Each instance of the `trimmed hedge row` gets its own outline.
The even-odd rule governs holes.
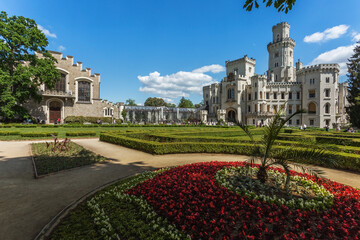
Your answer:
[[[0,128],[11,128],[11,125],[8,125],[0,124]]]
[[[255,155],[259,154],[259,147],[257,144],[241,143],[232,143],[210,142],[178,142],[162,143],[133,138],[127,136],[123,134],[117,135],[113,133],[100,133],[100,140],[116,144],[135,149],[154,154],[184,153],[228,153],[232,154]],[[339,164],[336,168],[355,171],[360,172],[360,155],[351,153],[327,151],[325,149],[324,154],[324,159],[333,158],[331,159],[336,159]],[[322,159],[303,162],[300,163],[305,163],[318,165],[326,167],[330,167],[325,165],[324,166]],[[306,151],[306,148],[302,147],[292,147],[290,151]],[[288,148],[288,146],[275,146],[274,149],[281,149]]]
[[[4,136],[15,135],[20,135],[20,131],[0,131],[0,136]]]
[[[281,140],[293,141],[296,136],[297,141],[301,141],[314,144],[317,143],[328,144],[332,144],[348,146],[353,146],[360,147],[360,139],[348,138],[334,136],[328,135],[329,136],[322,135],[324,136],[308,135],[298,135],[282,134],[278,136],[278,139]]]
[[[77,132],[73,131],[75,132],[66,132],[66,136],[95,136],[96,134],[96,132],[92,131],[75,131]]]
[[[52,135],[57,136],[58,134],[58,132],[23,132],[25,133],[20,133],[20,136],[25,137],[47,137]]]

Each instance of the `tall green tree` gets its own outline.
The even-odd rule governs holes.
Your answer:
[[[194,108],[194,106],[191,100],[189,99],[185,99],[183,96],[180,100],[179,104],[178,105],[179,108]]]
[[[154,97],[150,97],[148,98],[147,98],[144,104],[144,106],[155,106],[153,107],[167,106],[167,103],[163,100],[165,99]]]
[[[168,103],[167,102],[166,107],[172,108],[176,108],[176,104],[172,103]]]
[[[297,0],[262,0],[262,2],[265,3],[266,3],[266,7],[274,6],[278,11],[279,12],[283,12],[288,13],[288,11],[290,11],[294,5],[296,1]],[[251,11],[255,5],[255,8],[259,8],[259,4],[258,1],[260,2],[261,0],[247,0],[246,1],[243,7],[247,11]]]
[[[45,48],[48,44],[47,37],[38,29],[35,21],[31,19],[20,16],[13,16],[9,17],[3,10],[0,14],[0,115],[3,121],[10,121],[16,118],[23,118],[28,116],[26,109],[21,105],[30,99],[40,102],[43,98],[39,92],[40,85],[45,84],[52,89],[55,83],[60,79],[60,75],[55,66],[56,59],[52,57],[50,53],[47,52]]]
[[[347,64],[348,70],[348,75],[347,73],[348,81],[348,93],[347,99],[349,103],[349,107],[347,108],[347,112],[350,118],[350,121],[352,125],[360,128],[360,46],[360,42],[359,41],[354,50],[354,54],[352,56],[349,60],[349,63]]]
[[[129,99],[131,98],[127,99],[125,105],[130,106],[137,106],[137,104],[136,104],[134,99]]]

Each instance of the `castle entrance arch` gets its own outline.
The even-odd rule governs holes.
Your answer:
[[[236,112],[233,110],[229,110],[227,114],[227,121],[230,122],[236,122]]]
[[[62,107],[62,103],[58,101],[51,101],[49,104],[49,123],[53,123],[59,119],[61,119],[62,113],[61,115]]]

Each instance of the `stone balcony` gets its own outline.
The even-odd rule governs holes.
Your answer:
[[[71,98],[75,98],[75,97],[72,91],[69,91],[65,92],[67,91],[50,90],[42,90],[41,89],[40,94],[44,96],[57,97]]]
[[[275,115],[275,113],[269,112],[250,112],[246,113],[246,116],[249,117],[271,117]]]

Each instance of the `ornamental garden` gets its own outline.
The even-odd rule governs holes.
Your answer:
[[[360,190],[322,178],[315,166],[321,166],[355,172],[360,172],[360,134],[311,129],[303,130],[283,127],[280,114],[269,127],[253,128],[241,125],[232,127],[217,126],[167,125],[148,126],[144,125],[58,125],[45,127],[33,125],[4,125],[0,130],[2,141],[11,136],[15,139],[43,138],[48,139],[46,143],[33,143],[32,149],[38,176],[44,176],[64,170],[89,164],[106,162],[105,158],[89,151],[67,139],[59,141],[56,136],[65,137],[99,137],[102,141],[154,154],[189,153],[221,153],[249,155],[249,162],[222,162],[220,157],[218,162],[199,163],[160,169],[141,173],[112,184],[94,194],[90,195],[59,221],[47,235],[47,239],[356,239],[360,238]],[[13,135],[8,132],[19,132]]]

